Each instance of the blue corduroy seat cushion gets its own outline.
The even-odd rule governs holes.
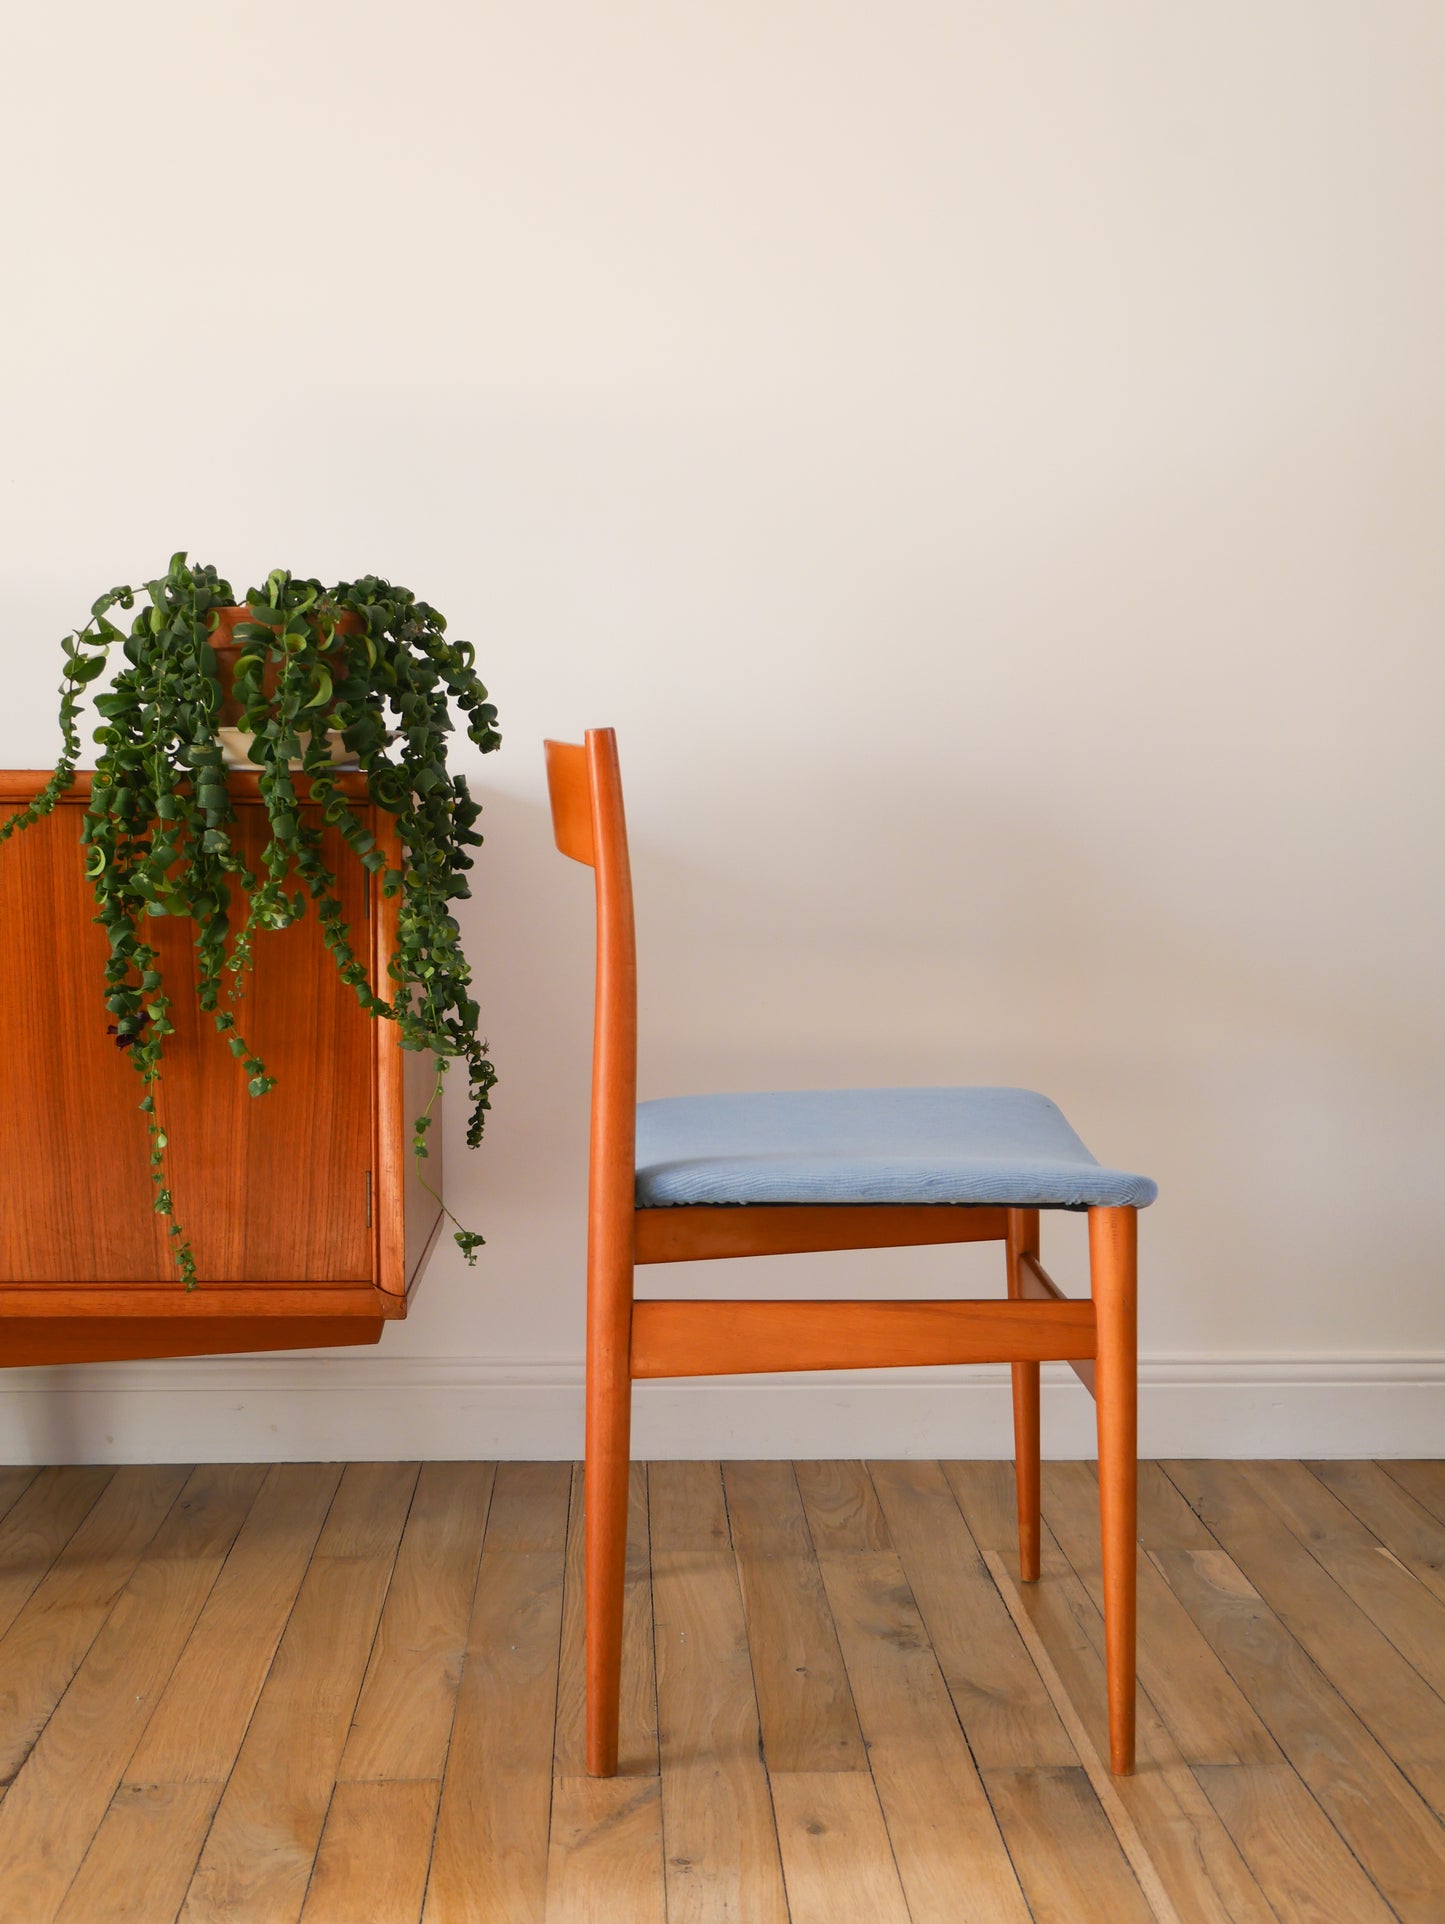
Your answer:
[[[1027,1090],[985,1087],[839,1090],[681,1097],[643,1102],[637,1109],[636,1200],[639,1208],[695,1204],[962,1204],[1027,1207],[1147,1206],[1158,1190],[1146,1177],[1100,1166],[1051,1100]]]

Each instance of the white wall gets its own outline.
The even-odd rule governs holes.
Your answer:
[[[1441,619],[1445,596],[1445,14],[1435,0],[1119,0],[884,4],[249,0],[245,7],[60,0],[12,19],[3,100],[3,763],[30,765],[51,751],[55,642],[106,585],[155,571],[181,545],[245,583],[278,563],[331,578],[374,569],[417,588],[473,640],[502,712],[505,750],[475,766],[491,832],[467,926],[502,1079],[486,1150],[469,1161],[453,1133],[452,1192],[490,1236],[482,1268],[439,1255],[406,1322],[374,1354],[15,1375],[0,1398],[0,1442],[13,1456],[562,1453],[577,1450],[589,987],[589,878],[549,849],[539,738],[612,722],[624,747],[644,955],[643,1092],[876,1082],[1017,1081],[1050,1091],[1100,1155],[1159,1178],[1143,1241],[1146,1449],[1423,1452],[1445,1448]],[[1009,1451],[1002,1383],[931,1378],[655,1388],[640,1399],[644,1453]],[[978,1254],[926,1251],[699,1271],[699,1289],[973,1291]],[[1088,1447],[1083,1393],[1059,1388],[1046,1422],[1054,1449]],[[1083,1279],[1080,1227],[1064,1223],[1044,1253],[1069,1286]]]

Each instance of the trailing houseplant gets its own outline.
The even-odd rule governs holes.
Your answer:
[[[370,1016],[396,1023],[402,1048],[432,1053],[436,1077],[430,1101],[414,1123],[412,1148],[420,1160],[449,1063],[465,1065],[470,1103],[468,1143],[480,1141],[494,1076],[451,903],[466,894],[480,808],[444,759],[455,702],[471,740],[485,753],[499,746],[495,709],[475,672],[472,645],[448,638],[443,617],[408,591],[373,576],[329,588],[278,569],[238,604],[229,581],[180,554],[143,591],[117,586],[94,602],[89,621],[61,642],[66,664],[60,695],[61,756],[43,791],[0,825],[0,841],[49,813],[74,779],[81,756],[81,717],[89,687],[122,655],[108,689],[96,697],[95,770],[80,841],[110,951],[103,976],[110,1031],[141,1077],[156,1211],[167,1218],[173,1253],[188,1286],[196,1281],[196,1265],[166,1178],[167,1121],[157,1100],[172,1005],[148,923],[157,916],[188,917],[195,930],[198,998],[243,1068],[251,1096],[264,1097],[274,1082],[242,1030],[241,992],[257,938],[314,912],[335,967]],[[374,987],[352,945],[321,834],[303,799],[400,906],[388,985]],[[222,740],[226,720],[239,720],[268,820],[267,842],[253,867],[239,853]],[[365,775],[370,802],[393,815],[404,860],[392,869],[337,779],[336,753],[345,751]],[[469,1263],[482,1238],[450,1218]],[[112,616],[135,610],[127,632]]]

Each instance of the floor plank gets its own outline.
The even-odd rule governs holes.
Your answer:
[[[556,1778],[553,1791],[545,1911],[546,1924],[665,1924],[666,1912],[661,1787],[658,1777],[632,1774],[602,1780],[576,1775]]]
[[[0,1522],[35,1481],[40,1472],[35,1467],[23,1466],[0,1466]]]
[[[1382,1555],[1380,1542],[1349,1508],[1301,1464],[1276,1462],[1241,1465],[1244,1477],[1321,1566],[1445,1704],[1445,1598],[1438,1597],[1395,1557]],[[1445,1748],[1436,1744],[1434,1761],[1445,1763]]]
[[[299,1914],[417,1477],[416,1464],[353,1464],[345,1470],[219,1805],[181,1912],[183,1924],[291,1924]]]
[[[384,1924],[416,1924],[421,1914],[440,1786],[436,1781],[338,1781],[326,1819],[301,1917],[301,1924],[364,1924],[368,1920],[384,1920]]]
[[[218,1794],[232,1768],[341,1481],[342,1469],[338,1464],[285,1464],[272,1467],[127,1770],[126,1783],[139,1790],[169,1784],[212,1783]]]
[[[5,1924],[51,1924],[122,1777],[124,1769],[264,1479],[260,1466],[201,1467],[190,1477],[87,1652],[61,1702],[49,1718],[0,1810],[0,1891],[7,1892]]]
[[[203,1781],[191,1783],[121,1784],[107,1811],[105,1820],[68,1893],[58,1917],[58,1924],[156,1924],[174,1919],[209,1830],[219,1790],[217,1786]]]
[[[185,1896],[215,1811],[340,1478],[340,1465],[276,1465],[271,1468],[175,1667],[61,1910],[61,1924],[98,1924],[114,1916],[118,1924],[174,1918]]]
[[[723,1465],[724,1491],[741,1586],[766,1765],[771,1774],[867,1771],[867,1756],[792,1465],[755,1461]]]
[[[1199,1782],[1238,1845],[1279,1918],[1297,1924],[1390,1924],[1394,1915],[1323,1811],[1290,1767],[1282,1764],[1241,1767],[1200,1767],[1196,1772]]]
[[[191,1471],[187,1466],[145,1466],[117,1470],[0,1640],[0,1783],[15,1777],[51,1712],[64,1693],[150,1542],[173,1506]]]
[[[899,1561],[892,1552],[824,1553],[820,1563],[868,1751],[868,1756],[913,1924],[1028,1924],[1029,1913],[993,1811]]]
[[[668,1924],[787,1924],[787,1908],[767,1776],[760,1754],[760,1727],[736,1563],[727,1539],[721,1476],[716,1465],[653,1465],[649,1483]]]
[[[426,1924],[535,1924],[544,1916],[563,1584],[571,1471],[569,1465],[503,1463],[496,1471],[443,1785],[424,1913]]]
[[[988,1771],[984,1773],[989,1796],[1002,1826],[1036,1924],[1155,1924],[1154,1917],[1081,1766]]]
[[[798,1487],[805,1504],[813,1544],[817,1553],[889,1551],[894,1547],[877,1493],[866,1465],[860,1461],[800,1461],[793,1466]]]
[[[1426,1776],[1412,1771],[1413,1764],[1445,1766],[1445,1701],[1298,1535],[1310,1526],[1289,1483],[1243,1464],[1187,1462],[1161,1466],[1234,1563],[1377,1740],[1428,1798]],[[1442,1672],[1441,1653],[1429,1654],[1428,1642],[1445,1637],[1445,1612],[1413,1581],[1373,1554],[1365,1560],[1380,1573],[1372,1591],[1377,1603],[1388,1595],[1394,1627],[1406,1632],[1438,1678]],[[1362,1583],[1358,1558],[1348,1559],[1348,1545],[1340,1541],[1324,1548],[1324,1557]],[[1320,1489],[1301,1468],[1309,1493]],[[1440,1620],[1429,1628],[1418,1623],[1421,1616]]]
[[[494,1474],[491,1464],[438,1462],[422,1465],[369,1665],[338,1772],[338,1781],[390,1780],[440,1784],[449,1743]],[[347,1800],[347,1812],[365,1810],[365,1800]]]
[[[791,1924],[836,1924],[840,1918],[866,1918],[870,1924],[911,1924],[873,1781],[867,1772],[825,1771],[803,1773],[774,1771],[770,1779]]]
[[[1445,1524],[1415,1500],[1379,1464],[1344,1460],[1307,1463],[1306,1467],[1353,1513],[1378,1540],[1383,1552],[1395,1558],[1438,1599],[1445,1603]]]
[[[1378,1887],[1406,1924],[1439,1924],[1438,1894],[1441,1863],[1445,1863],[1445,1831],[1394,1763],[1287,1630],[1158,1466],[1144,1465],[1140,1481],[1141,1520],[1149,1555],[1245,1692],[1289,1761]]]
[[[731,1552],[732,1542],[719,1465],[705,1461],[657,1461],[648,1465],[649,1520],[652,1531],[652,1548],[656,1550],[659,1518],[666,1538],[664,1547],[671,1553],[694,1550]]]
[[[1044,1687],[1021,1644],[941,1468],[936,1462],[873,1463],[871,1472],[891,1536],[979,1768],[1019,1768],[1077,1763],[1077,1758]]]
[[[45,1469],[35,1476],[0,1521],[0,1634],[2,1638],[110,1483],[115,1471],[107,1468],[66,1466]]]
[[[1440,1522],[1445,1523],[1445,1461],[1431,1460],[1391,1460],[1380,1466],[1400,1486]]]

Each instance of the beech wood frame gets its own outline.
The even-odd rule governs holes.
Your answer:
[[[1089,1209],[1090,1300],[1066,1299],[1039,1262],[1039,1210],[949,1206],[789,1205],[635,1207],[637,992],[633,900],[618,754],[612,729],[588,730],[584,744],[544,743],[556,843],[562,853],[595,869],[597,954],[589,1193],[585,1455],[586,1763],[590,1775],[611,1776],[617,1769],[632,1381],[654,1377],[1007,1361],[1012,1364],[1021,1577],[1036,1582],[1040,1573],[1039,1364],[1068,1361],[1096,1398],[1111,1768],[1124,1775],[1134,1768],[1137,1484],[1137,1210],[1130,1206]],[[703,1301],[633,1298],[636,1266],[740,1256],[1001,1240],[1006,1250],[1007,1298],[976,1301]]]

